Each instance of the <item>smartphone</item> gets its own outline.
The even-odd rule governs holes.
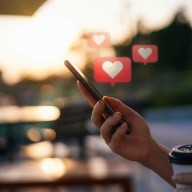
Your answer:
[[[97,101],[101,100],[104,104],[106,113],[110,116],[114,114],[115,113],[107,103],[102,99],[103,97],[102,95],[88,79],[80,70],[80,69],[73,65],[67,60],[66,61],[65,59],[64,64],[71,72],[75,77],[76,79],[80,81],[80,82],[87,90],[92,96],[96,101]],[[114,133],[118,127],[124,123],[126,121],[121,120],[120,122],[116,124],[112,131]],[[128,128],[127,134],[130,134],[131,132],[130,128],[129,130]]]

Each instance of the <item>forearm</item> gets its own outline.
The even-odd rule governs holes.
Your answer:
[[[150,156],[150,157],[147,161],[143,162],[141,162],[141,164],[148,168],[152,170],[165,180],[174,187],[175,187],[175,183],[172,181],[172,177],[173,173],[172,167],[170,163],[168,161],[169,154],[170,150],[163,146],[159,144],[153,140],[152,145],[152,150]]]

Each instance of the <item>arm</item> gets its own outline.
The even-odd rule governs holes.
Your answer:
[[[140,162],[142,165],[152,170],[158,174],[161,177],[174,187],[175,187],[175,184],[172,179],[173,172],[171,164],[168,161],[168,155],[170,151],[169,149],[168,149],[164,146],[158,143],[154,142],[154,145],[157,145],[151,148],[152,152],[151,155],[147,161]]]
[[[157,143],[151,136],[149,128],[147,124],[143,118],[137,113],[133,110],[128,107],[118,100],[113,98],[108,97],[104,97],[104,99],[111,107],[116,113],[109,117],[104,120],[102,115],[105,114],[104,105],[102,101],[96,102],[83,86],[78,82],[78,87],[89,103],[93,108],[93,110],[91,118],[96,127],[100,129],[101,135],[105,141],[112,151],[130,160],[140,162],[142,165],[147,167],[155,172],[173,186],[175,186],[171,178],[173,173],[171,165],[168,161],[168,156],[169,150]],[[129,125],[133,132],[129,135],[125,135],[128,127],[127,123],[121,125],[112,136],[111,131],[114,125],[118,123],[122,116]]]

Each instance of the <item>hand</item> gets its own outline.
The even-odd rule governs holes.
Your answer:
[[[180,173],[173,176],[173,181],[177,184],[190,185],[190,189],[178,189],[174,192],[192,192],[192,172],[190,173]]]
[[[102,101],[97,102],[97,105],[95,100],[83,86],[79,81],[77,83],[80,90],[87,100],[89,104],[93,107],[92,115],[91,118],[96,127],[100,129],[101,135],[105,141],[112,151],[130,160],[139,162],[146,167],[147,167],[155,172],[174,187],[175,187],[175,184],[171,178],[173,174],[172,165],[168,162],[168,158],[170,150],[156,142],[151,136],[149,128],[145,121],[140,115],[118,100],[113,98],[107,97],[103,98],[113,110],[116,114],[109,116],[105,113],[105,109],[104,104]],[[119,122],[121,118],[125,120],[128,123],[123,123],[112,135],[112,130],[114,126]],[[127,129],[131,129],[131,135],[126,135]]]
[[[83,86],[78,82],[78,86],[82,93],[88,101],[93,108],[93,110],[91,118],[93,122],[100,130],[101,135],[105,141],[112,151],[130,160],[142,162],[147,161],[151,156],[152,148],[156,145],[150,134],[149,127],[141,116],[133,110],[128,107],[118,100],[113,98],[108,97],[104,97],[105,102],[107,102],[112,109],[117,112],[115,114],[109,117],[104,120],[102,115],[106,113],[105,112],[104,105],[102,101],[96,102]],[[116,131],[112,136],[112,129],[120,120],[122,116],[126,121],[127,123],[122,124]],[[128,128],[127,122],[133,132],[129,135],[125,135]]]

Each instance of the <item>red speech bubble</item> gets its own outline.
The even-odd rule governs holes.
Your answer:
[[[89,33],[88,38],[88,46],[92,48],[105,48],[110,47],[110,37],[109,33],[103,32],[100,32],[96,33]]]
[[[102,57],[104,58],[99,58],[95,60],[94,65],[94,78],[96,82],[105,83],[111,83],[112,87],[113,85],[114,87],[115,83],[129,82],[131,79],[131,60],[127,57]]]
[[[158,61],[158,47],[155,45],[134,45],[132,51],[133,57],[133,61],[136,62],[141,62],[145,64],[150,63],[154,63]]]

